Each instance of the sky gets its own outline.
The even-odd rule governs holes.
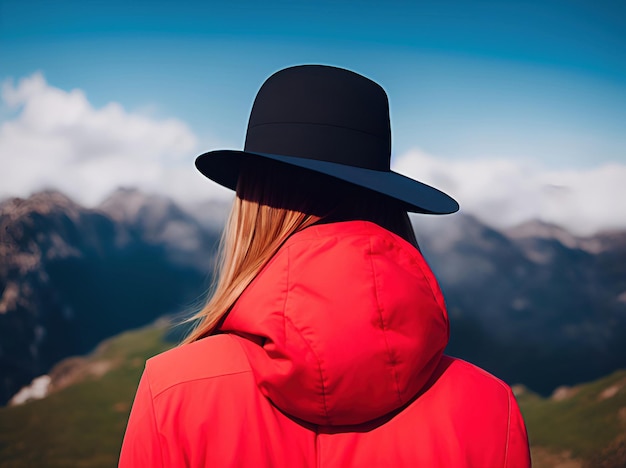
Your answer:
[[[84,205],[95,206],[120,185],[165,194],[184,204],[233,196],[195,172],[193,161],[198,154],[214,149],[242,149],[250,106],[261,83],[276,70],[297,64],[320,63],[351,69],[380,83],[389,95],[393,139],[392,168],[450,193],[459,201],[462,210],[500,228],[535,219],[558,224],[580,235],[626,227],[626,3],[620,1],[429,1],[266,1],[262,2],[120,1],[62,1],[0,0],[0,198],[27,195],[46,188],[60,189]]]

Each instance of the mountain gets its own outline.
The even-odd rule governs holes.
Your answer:
[[[202,212],[198,211],[194,217],[167,197],[158,195],[147,195],[135,189],[122,188],[117,190],[99,205],[98,209],[125,228],[127,232],[137,240],[147,245],[157,245],[164,249],[168,259],[175,264],[185,266],[192,266],[200,271],[211,271],[213,267],[214,253],[217,246],[218,236],[225,220],[225,204],[215,203],[206,206]]]
[[[425,256],[442,284],[451,317],[451,339],[448,352],[479,364],[511,383],[521,382],[545,396],[559,385],[569,385],[597,378],[619,368],[626,367],[626,232],[601,233],[587,238],[578,238],[555,226],[534,222],[503,231],[494,230],[467,214],[447,217],[422,217],[413,219]]]
[[[69,358],[60,362],[50,370],[49,395],[45,398],[17,406],[0,407],[0,466],[17,468],[50,466],[67,467],[109,467],[116,466],[123,436],[136,388],[146,359],[172,346],[165,338],[166,324],[162,321],[154,325],[134,331],[128,331],[106,340],[86,356]]]
[[[0,404],[4,403],[23,386],[37,376],[44,374],[61,358],[90,351],[104,338],[149,322],[162,315],[183,310],[206,289],[218,233],[202,228],[197,221],[166,199],[146,196],[131,190],[123,190],[114,194],[98,209],[85,209],[60,193],[49,191],[36,194],[27,199],[14,198],[0,203]]]
[[[0,205],[0,405],[37,377],[44,374],[62,358],[90,351],[105,337],[149,322],[162,315],[188,310],[192,302],[205,294],[213,268],[218,235],[228,212],[227,204],[215,202],[180,207],[166,197],[145,194],[131,189],[119,189],[95,209],[85,209],[58,192],[42,192],[26,200],[10,199]],[[522,383],[545,397],[559,386],[589,381],[626,366],[626,232],[608,232],[581,238],[550,224],[534,221],[505,230],[497,230],[466,214],[439,217],[419,215],[412,217],[422,251],[440,281],[448,306],[451,324],[451,339],[447,352],[480,365],[510,383]]]

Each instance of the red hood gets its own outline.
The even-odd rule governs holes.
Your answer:
[[[222,331],[237,333],[253,341],[245,349],[260,390],[280,409],[297,418],[319,425],[340,425],[359,424],[382,416],[404,405],[423,388],[437,365],[448,340],[448,320],[442,295],[432,272],[419,252],[404,240],[374,224],[362,221],[352,221],[310,227],[292,236],[241,296],[221,327]]]

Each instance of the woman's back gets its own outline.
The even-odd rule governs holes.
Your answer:
[[[373,466],[482,467],[525,467],[530,465],[525,428],[514,397],[506,384],[471,364],[442,355],[448,340],[448,318],[438,284],[418,250],[405,240],[375,224],[364,221],[348,221],[311,226],[291,236],[246,289],[219,327],[219,333],[164,353],[148,362],[136,399],[126,437],[132,444],[124,444],[119,466],[227,466],[350,467]]]

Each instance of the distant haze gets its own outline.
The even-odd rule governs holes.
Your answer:
[[[10,116],[2,121],[0,128],[0,197],[27,196],[42,189],[52,188],[61,190],[83,204],[94,207],[119,186],[136,187],[147,192],[166,194],[184,205],[210,199],[228,199],[232,193],[203,178],[193,167],[194,157],[202,152],[219,147],[218,142],[200,141],[187,123],[179,119],[158,118],[148,112],[130,112],[115,101],[97,109],[80,89],[66,91],[49,85],[40,72],[17,81],[4,81],[2,88],[2,105],[10,110]],[[506,227],[532,219],[537,219],[562,226],[576,234],[587,235],[601,230],[626,228],[626,204],[623,200],[626,164],[614,162],[590,168],[566,169],[549,169],[538,162],[532,163],[496,157],[455,160],[440,158],[415,149],[393,157],[393,169],[442,189],[457,198],[462,210],[498,227]]]

